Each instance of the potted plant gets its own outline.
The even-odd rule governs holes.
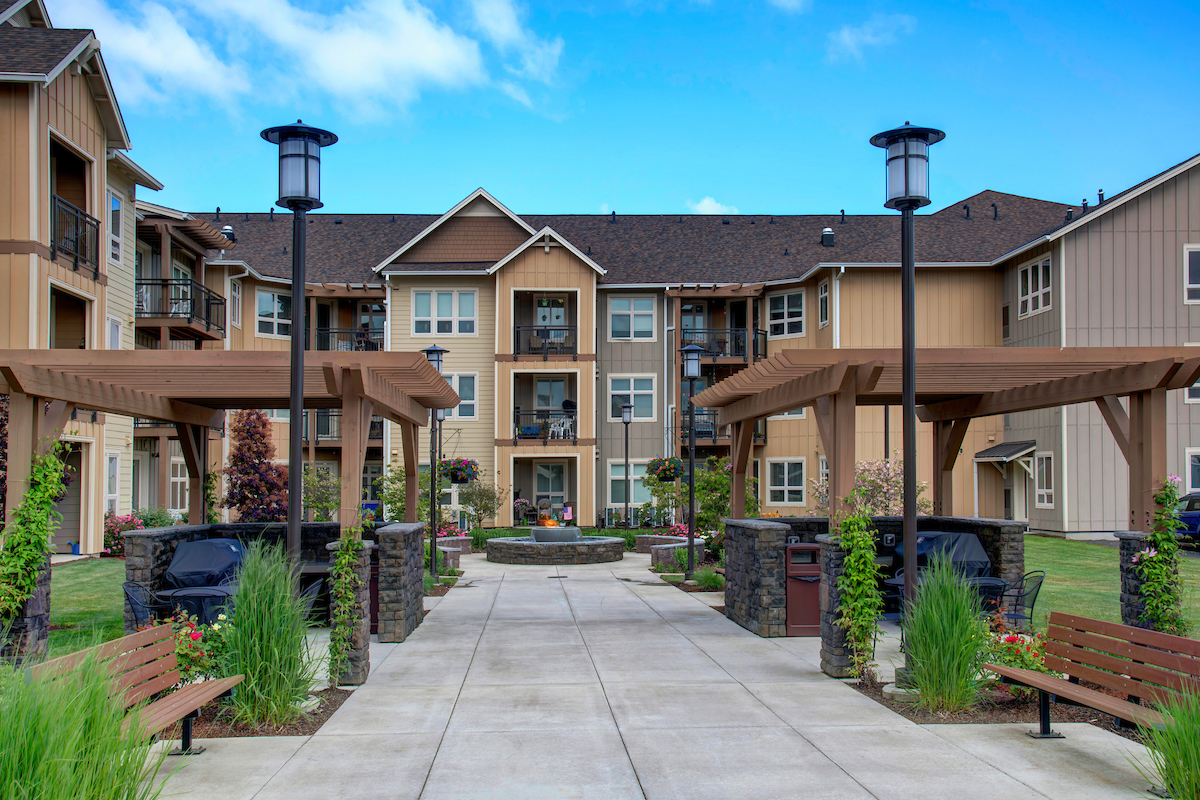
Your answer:
[[[462,458],[445,459],[441,463],[441,471],[448,476],[452,484],[464,484],[478,478],[480,473],[479,463],[475,460]]]
[[[676,457],[657,457],[650,460],[647,465],[647,472],[661,482],[673,482],[683,477],[684,469],[682,461]]]

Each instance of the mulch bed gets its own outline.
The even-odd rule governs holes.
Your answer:
[[[198,718],[193,721],[193,737],[197,739],[266,736],[305,736],[314,734],[353,692],[343,689],[330,688],[312,693],[323,701],[320,706],[294,723],[278,727],[266,725],[257,727],[232,723],[231,711],[223,707],[221,701],[215,701],[203,707]],[[178,740],[181,735],[181,724],[177,723],[161,733],[161,738]]]
[[[882,694],[883,685],[877,682],[866,684],[851,682],[852,687],[904,717],[919,724],[981,724],[1028,723],[1033,730],[1038,728],[1038,704],[1036,691],[1025,698],[1012,693],[1002,686],[986,690],[981,694],[981,701],[975,709],[952,714],[939,714],[920,709],[911,703],[895,701]],[[1120,728],[1112,717],[1089,708],[1051,703],[1051,723],[1088,723],[1131,740],[1141,742],[1137,728]],[[1123,699],[1128,697],[1082,680],[1080,685]]]
[[[425,592],[424,596],[429,597],[441,597],[448,593],[452,587],[442,584],[437,584],[431,589]]]

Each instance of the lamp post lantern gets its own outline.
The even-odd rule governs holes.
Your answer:
[[[621,416],[624,427],[625,445],[625,504],[624,513],[626,530],[631,528],[630,515],[630,504],[631,482],[629,455],[629,427],[632,420],[633,405],[627,402],[622,405],[622,412]]]
[[[438,581],[438,555],[437,544],[438,520],[440,513],[440,495],[438,491],[440,420],[444,419],[444,409],[431,410],[430,419],[430,566],[435,585]],[[431,365],[441,374],[443,367],[444,355],[449,351],[434,344],[422,351]]]
[[[297,568],[300,560],[302,500],[302,443],[303,389],[305,313],[306,212],[323,206],[320,197],[320,149],[338,142],[337,136],[331,132],[305,125],[298,119],[296,124],[274,127],[261,131],[262,139],[279,146],[279,196],[276,205],[293,211],[292,284],[290,318],[290,375],[288,487],[288,503],[286,540],[289,556]]]
[[[945,133],[937,129],[916,127],[907,122],[904,126],[875,135],[869,143],[886,150],[886,196],[885,207],[901,211],[902,375],[903,500],[904,588],[905,603],[915,599],[918,578],[916,536],[916,463],[915,295],[914,210],[929,204],[928,147],[945,138]]]
[[[689,383],[688,418],[689,466],[688,552],[686,579],[691,579],[695,563],[694,547],[695,529],[695,416],[694,393],[695,381],[700,375],[700,358],[704,350],[700,345],[691,344],[679,349],[683,359],[683,374]]]

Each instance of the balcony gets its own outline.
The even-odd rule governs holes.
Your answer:
[[[152,333],[155,328],[167,328],[187,338],[202,340],[218,340],[224,338],[226,305],[225,298],[192,279],[148,279],[135,282],[135,317],[137,327],[146,329]],[[160,348],[167,349],[161,341]]]
[[[542,409],[524,411],[514,408],[513,425],[513,446],[520,443],[531,444],[540,443],[544,446],[551,444],[561,444],[569,441],[574,445],[578,445],[578,423],[576,410]]]
[[[701,357],[709,357],[715,360],[719,358],[741,358],[744,362],[749,362],[751,355],[755,361],[766,357],[766,331],[758,330],[753,331],[752,354],[747,347],[747,330],[743,328],[687,328],[681,332],[681,347],[693,344],[700,346],[704,351]]]
[[[306,412],[303,418],[302,433],[303,440],[318,445],[340,443],[342,439],[341,420],[342,414],[341,410],[332,410],[322,409],[315,412],[315,428],[316,438],[313,442],[310,437],[310,415]],[[369,440],[383,440],[383,418],[373,415],[370,421],[370,427],[368,435]]]
[[[72,269],[77,272],[82,267],[90,271],[93,279],[99,278],[99,221],[71,203],[56,195],[52,196],[51,217],[52,240],[51,245],[51,257],[56,261],[61,253],[72,259]]]
[[[178,434],[175,423],[145,418],[133,418],[134,437],[147,437],[156,438],[160,436],[176,438]],[[225,428],[223,424],[220,428],[209,428],[209,439],[215,439],[224,438]]]
[[[384,333],[382,329],[376,328],[359,329],[347,328],[316,328],[315,348],[306,330],[306,349],[321,351],[382,351],[384,347]]]
[[[695,427],[697,444],[723,444],[728,445],[732,443],[732,431],[729,425],[718,425],[718,411],[710,409],[697,409],[695,416]],[[686,447],[689,440],[689,434],[688,415],[686,411],[681,416],[678,430],[680,443]],[[764,444],[766,440],[765,422],[759,419],[755,424],[753,434],[753,444],[758,445]]]
[[[514,329],[514,355],[518,360],[521,355],[541,356],[543,361],[548,360],[550,356],[571,355],[573,360],[578,360],[578,348],[577,325],[516,325]]]

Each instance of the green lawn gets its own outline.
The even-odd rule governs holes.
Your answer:
[[[51,624],[68,628],[50,631],[49,654],[51,658],[70,653],[96,643],[123,636],[123,610],[124,600],[122,586],[125,579],[125,561],[120,559],[90,559],[58,565],[53,568],[51,582]]]
[[[1049,613],[1053,611],[1072,613],[1097,619],[1120,622],[1119,593],[1119,549],[1085,542],[1038,536],[1026,536],[1025,541],[1025,562],[1027,571],[1045,570],[1047,576],[1035,608],[1036,625],[1044,631]],[[1185,610],[1193,628],[1193,635],[1200,631],[1200,559],[1182,557],[1180,561],[1185,588]]]

